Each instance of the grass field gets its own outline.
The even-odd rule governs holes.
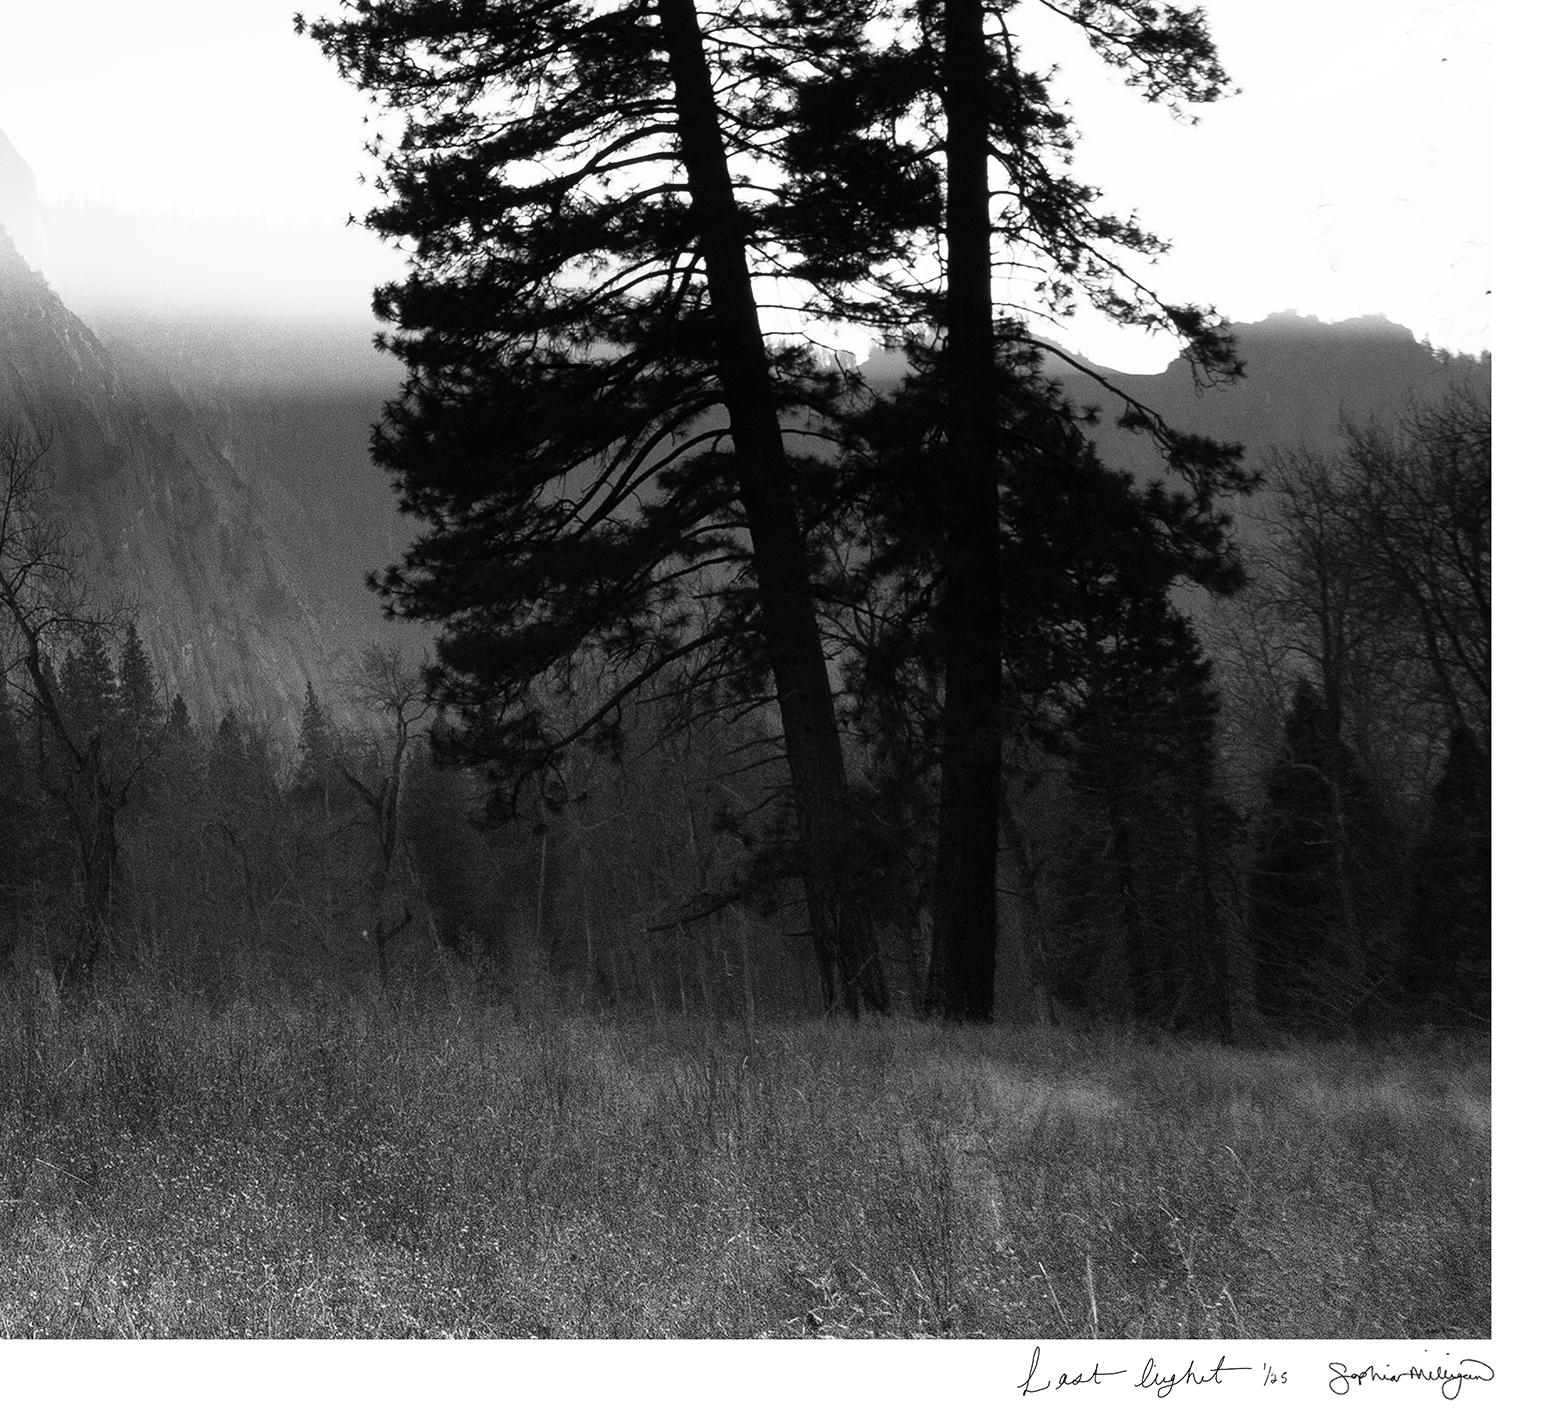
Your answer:
[[[1485,1048],[1425,1047],[1381,1055],[1349,1046],[1240,1051],[1039,1028],[956,1033],[905,1022],[714,1031],[459,1009],[418,1011],[351,1003],[213,1005],[142,986],[63,1006],[48,992],[0,998],[0,1335],[18,1336],[968,1336],[1051,1338],[1478,1338],[1490,1333],[1490,1075]]]

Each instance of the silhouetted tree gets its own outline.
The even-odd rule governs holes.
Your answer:
[[[1486,398],[1470,387],[1456,390],[1431,407],[1413,407],[1392,431],[1373,425],[1348,426],[1339,503],[1342,534],[1362,557],[1375,593],[1395,609],[1397,621],[1415,644],[1413,654],[1430,680],[1452,730],[1464,723],[1486,733],[1491,709],[1491,412]]]
[[[1384,981],[1382,931],[1397,904],[1395,841],[1383,810],[1340,735],[1339,723],[1312,681],[1299,681],[1287,722],[1285,750],[1268,777],[1251,884],[1257,1005],[1263,1015],[1304,1025],[1339,1024],[1357,1021]]]
[[[1002,609],[1003,739],[1010,745],[1012,775],[1023,773],[1014,757],[1024,742],[1057,757],[1072,752],[1071,723],[1083,700],[1096,694],[1103,711],[1135,710],[1142,719],[1155,718],[1179,671],[1204,674],[1186,621],[1168,606],[1168,595],[1179,580],[1226,593],[1241,581],[1227,517],[1210,498],[1145,484],[1103,466],[1077,414],[1043,375],[1039,352],[1022,339],[1007,337],[994,389],[1000,412],[1000,584]],[[843,550],[821,590],[844,653],[846,716],[861,740],[877,793],[870,815],[889,828],[905,858],[918,855],[908,825],[928,844],[930,781],[941,759],[939,683],[943,668],[937,607],[947,553],[948,519],[930,488],[944,472],[942,401],[937,379],[922,376],[921,351],[914,348],[914,375],[898,393],[870,404],[854,424],[859,449],[838,475],[823,477],[816,517],[834,526]],[[1179,706],[1180,731],[1202,713]],[[1139,708],[1131,707],[1136,690],[1147,693]]]
[[[1413,408],[1389,431],[1374,425],[1345,425],[1339,448],[1274,452],[1265,471],[1273,495],[1265,534],[1250,557],[1254,586],[1243,596],[1244,623],[1228,623],[1229,656],[1254,696],[1252,715],[1277,721],[1285,714],[1290,683],[1301,672],[1317,683],[1325,708],[1365,769],[1394,789],[1394,801],[1408,811],[1437,773],[1450,730],[1465,722],[1485,741],[1490,713],[1491,599],[1489,412],[1482,396],[1463,389],[1430,408]]]
[[[298,742],[298,758],[293,777],[292,786],[295,797],[331,814],[335,797],[340,803],[341,794],[338,783],[339,732],[329,713],[314,690],[313,682],[307,682]]]
[[[116,735],[119,724],[119,705],[117,683],[102,633],[95,624],[85,627],[66,654],[60,676],[61,699],[68,719],[74,731],[84,739],[95,735],[110,739]]]
[[[1086,903],[1097,924],[1111,918],[1124,951],[1131,1013],[1138,1021],[1161,1027],[1184,1025],[1230,1036],[1232,1027],[1229,952],[1218,900],[1218,862],[1231,842],[1235,823],[1217,788],[1212,744],[1218,703],[1210,684],[1211,669],[1188,622],[1159,596],[1125,596],[1121,612],[1096,624],[1095,661],[1063,723],[1074,799],[1068,830],[1075,837],[1075,906]]]
[[[117,710],[132,741],[143,742],[156,735],[164,723],[162,706],[147,654],[133,620],[127,625],[121,649],[117,675]]]
[[[1427,829],[1414,855],[1405,933],[1404,982],[1411,1018],[1455,1025],[1488,1025],[1491,1006],[1491,791],[1489,762],[1472,728],[1460,724],[1451,733],[1445,765],[1435,791]]]
[[[791,175],[789,226],[804,257],[800,268],[820,284],[819,311],[900,328],[934,326],[940,355],[929,368],[939,390],[944,439],[941,470],[927,488],[945,528],[937,602],[942,705],[940,797],[928,1004],[949,1019],[984,1020],[992,1015],[998,818],[1002,802],[1003,678],[1000,494],[1002,443],[993,271],[997,257],[1035,270],[1045,316],[1065,311],[1079,292],[1119,322],[1172,329],[1186,341],[1190,362],[1206,377],[1229,377],[1238,371],[1230,342],[1208,311],[1166,304],[1124,273],[1123,252],[1153,254],[1163,248],[1135,224],[1101,212],[1097,193],[1068,176],[1075,135],[1047,80],[1027,70],[1003,21],[1009,0],[947,0],[942,4],[891,4],[883,8],[894,37],[849,53],[835,70],[802,82],[793,129],[781,147]],[[1228,86],[1199,11],[1163,4],[1107,6],[1083,2],[1048,7],[1081,30],[1092,48],[1151,98],[1203,104]],[[1129,399],[1124,419],[1156,433],[1174,470],[1191,475],[1201,497],[1242,482],[1233,473],[1234,449],[1175,435],[1150,411]],[[991,163],[1004,173],[996,189],[990,179]]]
[[[349,701],[367,718],[366,727],[340,750],[335,765],[367,813],[374,839],[373,863],[368,887],[370,923],[367,931],[375,959],[378,978],[383,989],[390,984],[390,945],[414,917],[404,898],[398,918],[387,911],[392,882],[402,850],[403,794],[406,772],[417,729],[432,709],[423,688],[423,671],[405,660],[399,649],[376,645],[366,648],[348,688]]]
[[[479,8],[455,0],[382,0],[308,29],[348,76],[408,115],[400,147],[382,152],[387,200],[368,224],[413,246],[413,274],[377,293],[377,313],[399,325],[390,341],[409,377],[375,439],[376,458],[396,474],[405,507],[428,525],[401,565],[378,580],[393,610],[445,624],[431,689],[461,728],[451,739],[510,797],[542,758],[611,721],[622,699],[715,637],[747,638],[773,677],[800,825],[802,875],[827,1003],[881,1009],[886,1001],[871,929],[852,882],[847,787],[780,414],[820,402],[824,385],[804,352],[767,352],[751,273],[777,241],[756,181],[730,164],[759,157],[776,125],[771,78],[778,64],[822,69],[854,35],[860,6],[813,11],[755,0],[700,14],[692,0],[636,0],[590,8],[548,0]],[[607,666],[619,682],[580,725],[558,729],[535,688],[550,673],[557,687]],[[692,630],[692,597],[721,595],[728,610],[701,632]]]
[[[6,651],[0,667],[26,699],[37,743],[40,782],[62,813],[75,848],[82,923],[68,952],[55,958],[62,978],[73,985],[89,978],[104,946],[116,944],[116,912],[121,898],[120,817],[147,761],[147,755],[124,752],[116,720],[116,686],[102,639],[113,618],[87,603],[76,556],[63,529],[49,521],[40,504],[49,444],[13,428],[0,428],[0,630]],[[54,658],[63,658],[65,668],[56,673]]]

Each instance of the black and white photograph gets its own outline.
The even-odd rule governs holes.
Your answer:
[[[88,1407],[156,1372],[159,1406],[420,1406],[460,1398],[565,1406],[1212,1404],[1526,1405],[1535,1400],[1495,1278],[1494,1070],[1521,1071],[1493,961],[1557,949],[1541,899],[1493,920],[1493,849],[1492,371],[1498,30],[1518,17],[1481,0],[501,0],[0,0],[0,1377],[29,1403]],[[1545,519],[1545,465],[1501,433],[1508,520]],[[1507,636],[1506,657],[1554,640],[1539,618]],[[1537,214],[1538,286],[1557,255]],[[1540,133],[1526,183],[1551,180]]]

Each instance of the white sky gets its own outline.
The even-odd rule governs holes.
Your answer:
[[[1289,307],[1329,319],[1380,312],[1440,345],[1471,351],[1489,346],[1490,138],[1488,0],[1312,0],[1308,7],[1265,0],[1207,0],[1213,33],[1243,94],[1206,110],[1193,128],[1132,96],[1037,4],[1022,3],[1040,57],[1053,45],[1069,76],[1084,134],[1077,173],[1107,189],[1113,209],[1137,208],[1148,227],[1175,241],[1156,282],[1172,296],[1212,303],[1237,322]],[[397,273],[397,257],[344,218],[367,205],[364,103],[290,23],[300,0],[0,0],[0,126],[33,168],[50,211],[48,274],[66,299],[88,313],[108,305],[345,316],[364,311],[372,285]],[[1170,349],[1087,326],[1062,335],[1089,355],[1121,367],[1163,365]]]

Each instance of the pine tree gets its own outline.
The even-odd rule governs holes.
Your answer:
[[[1013,758],[1024,745],[1054,756],[1073,755],[1078,714],[1090,700],[1101,724],[1116,712],[1141,723],[1166,716],[1165,732],[1201,731],[1200,765],[1191,739],[1187,780],[1211,779],[1209,673],[1185,619],[1169,607],[1168,596],[1178,580],[1226,594],[1242,582],[1227,519],[1210,500],[1135,481],[1104,466],[1087,434],[1088,423],[1042,375],[1038,353],[1019,338],[1006,338],[995,388],[1004,434],[1000,462],[1003,737]],[[942,473],[944,426],[939,388],[914,349],[914,374],[894,396],[871,402],[853,425],[860,449],[841,475],[824,479],[810,513],[835,527],[845,546],[840,570],[821,584],[838,634],[850,647],[845,676],[847,718],[858,730],[880,786],[879,816],[892,799],[921,797],[920,805],[895,810],[926,826],[932,814],[926,795],[939,761],[941,650],[937,608],[947,554],[948,522],[930,488]],[[1223,1029],[1227,982],[1212,980],[1186,1000]],[[1214,793],[1197,806],[1193,795],[1178,804],[1181,820],[1198,806],[1212,823],[1224,812]],[[1123,748],[1113,759],[1130,759],[1135,748],[1128,726],[1116,736]],[[1217,965],[1223,957],[1200,941],[1200,966]],[[1196,873],[1197,839],[1187,854]]]
[[[341,792],[335,788],[338,777],[337,765],[338,749],[337,732],[329,714],[315,693],[312,682],[307,682],[298,741],[298,760],[293,776],[293,792],[295,797],[330,812],[334,801],[343,802]]]
[[[183,745],[193,743],[195,736],[195,732],[188,706],[182,694],[176,693],[171,704],[169,712],[169,728],[171,737],[174,741]]]
[[[96,627],[89,627],[66,655],[60,677],[64,709],[76,734],[84,742],[96,737],[107,740],[118,732],[118,686],[103,635]]]
[[[121,895],[119,818],[134,782],[134,770],[125,768],[112,744],[115,683],[101,635],[108,619],[92,612],[82,600],[77,561],[61,528],[50,523],[41,510],[49,443],[0,427],[0,616],[7,645],[6,670],[27,694],[37,745],[39,783],[56,807],[75,845],[82,921],[68,951],[57,958],[61,976],[72,984],[89,978],[104,944],[116,945],[118,901]],[[64,648],[66,666],[57,674],[52,660]]]
[[[117,714],[126,723],[130,736],[137,740],[145,740],[155,735],[163,723],[163,713],[150,662],[135,625],[132,621],[127,627],[120,654],[117,693]]]
[[[1257,1006],[1263,1015],[1303,1025],[1336,1025],[1356,1021],[1379,983],[1378,933],[1396,889],[1394,840],[1387,820],[1314,683],[1304,678],[1296,687],[1285,730],[1285,747],[1266,782],[1266,802],[1251,879]]]
[[[1095,927],[1110,919],[1125,955],[1130,1012],[1138,1021],[1162,1027],[1193,1027],[1231,1037],[1231,969],[1218,900],[1217,860],[1231,841],[1233,821],[1216,785],[1213,740],[1218,701],[1210,682],[1211,669],[1188,622],[1160,597],[1125,601],[1126,609],[1108,637],[1097,642],[1097,661],[1063,723],[1074,804],[1068,829],[1077,839],[1073,884],[1079,909],[1083,887]]]
[[[1451,732],[1445,766],[1436,787],[1428,827],[1414,855],[1410,899],[1405,926],[1403,974],[1410,1018],[1457,1025],[1488,1025],[1491,1011],[1491,792],[1489,763],[1475,733],[1463,724]]]
[[[224,714],[213,737],[207,764],[208,786],[220,817],[243,812],[271,800],[277,793],[276,777],[266,739],[231,710]]]
[[[410,375],[375,439],[376,458],[396,475],[405,508],[428,524],[402,564],[377,580],[394,611],[445,625],[432,687],[456,728],[447,738],[469,762],[486,765],[497,799],[514,804],[523,781],[554,753],[612,723],[624,700],[692,653],[724,640],[773,678],[801,834],[801,871],[827,1004],[881,1010],[886,1001],[871,927],[853,886],[849,796],[781,419],[787,408],[820,406],[828,387],[805,350],[767,351],[752,271],[775,262],[777,226],[750,170],[776,126],[771,79],[778,63],[821,70],[853,36],[862,5],[810,12],[806,28],[788,3],[751,0],[701,14],[691,0],[580,6],[545,0],[492,8],[445,0],[382,0],[309,30],[348,76],[409,115],[401,147],[385,153],[387,203],[368,219],[377,232],[414,243],[414,273],[377,295],[377,311],[400,329],[389,341]],[[565,723],[541,699],[545,679],[562,688],[584,679],[608,688],[575,695],[586,719]],[[695,603],[721,606],[703,622]]]
[[[946,0],[886,6],[895,39],[850,53],[836,70],[800,83],[796,124],[781,148],[791,173],[789,230],[796,233],[803,271],[821,284],[820,313],[906,329],[935,327],[940,355],[930,369],[947,434],[940,471],[929,482],[932,509],[944,524],[937,629],[942,695],[940,802],[929,1005],[950,1019],[983,1020],[992,1015],[998,815],[1002,798],[1003,592],[1001,505],[1003,410],[995,392],[1004,341],[995,319],[994,262],[1008,256],[1042,272],[1036,292],[1048,312],[1067,310],[1079,293],[1118,322],[1177,331],[1199,376],[1224,379],[1239,372],[1230,339],[1207,310],[1164,303],[1123,272],[1121,253],[1154,254],[1164,248],[1135,224],[1100,211],[1097,194],[1067,172],[1075,140],[1068,114],[1053,98],[1050,81],[1025,69],[1008,30],[985,22],[1014,8],[1004,0]],[[1047,8],[1082,31],[1091,47],[1151,98],[1204,104],[1228,87],[1200,11],[1162,4],[1112,6],[1083,0]],[[1124,422],[1156,435],[1171,469],[1189,479],[1199,500],[1248,484],[1236,467],[1236,450],[1174,433],[1149,409],[1125,395]],[[931,291],[927,270],[943,268],[943,286]],[[1004,171],[998,190],[990,186],[991,163]]]

